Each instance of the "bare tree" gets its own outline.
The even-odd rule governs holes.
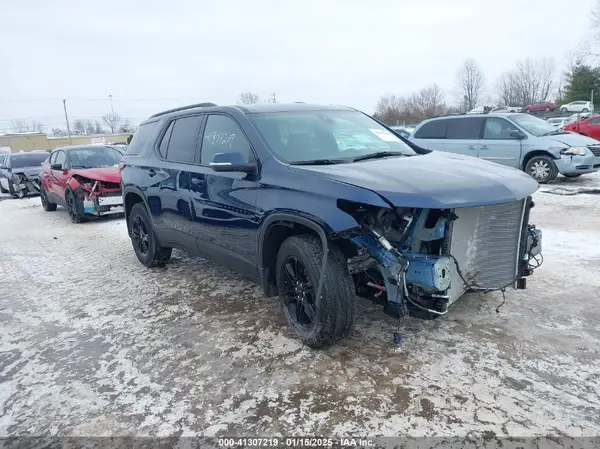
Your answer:
[[[62,129],[57,127],[53,127],[51,131],[53,136],[57,137],[61,137],[67,135],[66,131],[65,131]]]
[[[466,111],[469,111],[476,107],[484,89],[484,77],[480,68],[474,59],[466,59],[463,64],[458,73],[456,82],[457,86],[457,91],[461,104],[464,104]]]
[[[277,97],[276,93],[272,93],[269,97],[266,102],[269,103],[277,103]]]
[[[85,124],[83,120],[79,119],[78,119],[73,122],[72,132],[76,135],[81,135],[85,134]]]
[[[134,127],[133,127],[128,119],[123,119],[121,123],[120,123],[118,127],[118,131],[121,133],[130,133],[134,132]]]
[[[102,118],[104,122],[109,128],[111,134],[115,134],[117,131],[123,119],[122,118],[119,114],[110,112],[102,117]]]
[[[386,94],[380,98],[377,104],[376,104],[374,116],[379,120],[390,125],[395,125],[404,120],[403,109],[403,99],[392,94]]]
[[[443,114],[447,112],[447,106],[444,101],[444,94],[440,87],[434,84],[420,90],[409,98],[409,103],[410,105],[418,115],[423,115],[421,120]]]
[[[94,123],[94,130],[93,134],[104,134],[104,130],[101,123],[97,120]]]
[[[518,62],[516,68],[501,75],[497,82],[498,95],[502,104],[513,106],[519,105],[524,106],[534,104],[549,98],[554,84],[554,80],[555,68],[553,59],[544,58],[538,60],[528,59]]]
[[[34,120],[28,122],[24,120],[13,120],[11,123],[11,129],[15,132],[19,133],[30,132],[36,132],[43,133],[45,130],[45,126],[40,122]]]
[[[239,100],[238,98],[239,103],[246,104],[254,104],[259,102],[259,96],[256,94],[252,92],[244,92],[239,95]]]
[[[95,132],[95,127],[93,123],[89,120],[88,119],[85,123],[85,134],[88,135],[93,135]]]

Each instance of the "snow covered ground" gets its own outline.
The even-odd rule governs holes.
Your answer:
[[[396,323],[377,306],[361,300],[355,332],[344,342],[328,350],[314,351],[300,345],[289,333],[276,300],[263,297],[259,288],[217,265],[177,252],[167,268],[148,270],[136,261],[122,218],[104,219],[80,225],[71,224],[65,211],[43,212],[39,198],[0,200],[0,436],[25,434],[82,435],[155,435],[274,434],[497,435],[527,436],[553,433],[574,436],[600,434],[600,422],[600,195],[576,193],[581,187],[592,190],[600,187],[600,175],[546,185],[536,195],[532,221],[544,230],[544,264],[529,281],[526,291],[510,292],[499,314],[494,310],[501,301],[501,294],[469,295],[456,303],[446,317],[429,322],[408,318],[399,323],[403,341],[398,347],[391,339]]]

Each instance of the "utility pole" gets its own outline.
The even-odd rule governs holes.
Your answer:
[[[66,99],[63,99],[63,105],[65,116],[66,123],[68,136],[69,140],[69,142],[72,146],[72,141],[69,123],[66,105]]]
[[[108,95],[108,96],[110,100],[111,110],[113,118],[114,116],[114,112],[113,103],[112,99],[113,101],[112,95]]]

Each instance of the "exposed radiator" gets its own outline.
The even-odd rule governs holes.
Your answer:
[[[476,287],[487,288],[498,288],[507,286],[514,280],[518,272],[518,259],[524,215],[525,200],[515,202],[477,207],[454,209],[458,219],[451,222],[449,235],[445,247],[447,252],[456,258],[463,276],[469,283],[474,282]],[[449,293],[451,304],[467,290],[454,265],[451,274],[451,287]]]

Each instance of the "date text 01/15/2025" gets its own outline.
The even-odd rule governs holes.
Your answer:
[[[218,445],[224,447],[297,447],[301,448],[316,447],[370,447],[374,446],[374,441],[363,438],[342,438],[338,439],[330,438],[289,437],[258,438],[246,437],[239,437],[237,438],[218,438]]]

